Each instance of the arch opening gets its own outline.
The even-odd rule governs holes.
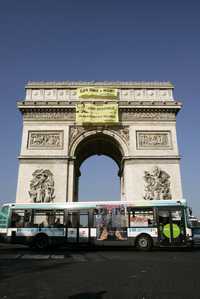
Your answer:
[[[91,135],[84,138],[79,142],[74,152],[74,180],[73,201],[83,201],[79,196],[79,182],[81,174],[81,170],[85,171],[82,165],[85,161],[92,157],[103,156],[112,159],[117,165],[118,174],[116,172],[116,177],[118,181],[120,197],[120,199],[118,195],[116,200],[121,199],[123,191],[123,175],[122,166],[123,150],[121,146],[117,140],[112,136],[101,133],[98,133]],[[101,200],[111,200],[106,198],[101,198]],[[98,176],[96,180],[97,185],[98,183]],[[104,188],[103,184],[100,188]],[[97,168],[101,166],[96,165]]]
[[[99,156],[93,155],[85,160],[81,165],[80,169],[81,175],[79,178],[79,196],[78,200],[81,201],[103,201],[101,200],[108,201],[106,200],[119,201],[120,199],[120,177],[118,176],[119,168],[115,161],[109,157],[104,155]]]

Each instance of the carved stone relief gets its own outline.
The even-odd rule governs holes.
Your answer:
[[[156,100],[156,90],[152,89],[148,89],[147,91],[146,89],[146,99],[151,100]]]
[[[145,181],[145,192],[144,199],[147,200],[165,200],[170,199],[172,198],[170,190],[170,175],[166,172],[160,169],[159,167],[155,166],[152,170],[151,172],[147,171],[145,171],[144,179]]]
[[[172,94],[171,90],[167,90],[163,89],[165,90],[160,90],[159,95],[160,100],[172,100]]]
[[[120,121],[131,121],[135,120],[140,121],[147,120],[175,120],[176,118],[176,116],[174,112],[145,112],[125,111],[121,111],[120,116],[119,114]]]
[[[121,127],[112,127],[111,130],[114,131],[120,135],[121,135],[122,138],[127,141],[128,144],[129,140],[129,128],[127,127],[119,128]]]
[[[55,198],[54,191],[55,193],[53,175],[51,171],[47,169],[43,170],[44,169],[38,169],[34,171],[32,175],[33,177],[31,180],[30,185],[30,189],[28,192],[32,202],[38,203],[47,202],[53,202]]]
[[[62,149],[63,147],[63,131],[29,131],[28,134],[28,149]]]
[[[162,132],[155,131],[153,132],[137,131],[136,135],[137,141],[137,149],[170,149],[172,148],[171,143],[171,132],[166,131],[168,132],[160,131]]]
[[[174,111],[170,112],[166,111],[138,111],[127,109],[121,109],[120,107],[119,112],[119,120],[122,121],[132,121],[136,120],[136,121],[161,120],[176,120],[176,115]],[[63,111],[58,110],[56,111],[31,111],[26,110],[23,112],[24,118],[24,120],[62,120],[75,121],[75,108],[71,108]]]
[[[136,89],[134,92],[134,96],[136,100],[140,100],[144,99],[144,94],[145,90],[141,89]]]
[[[70,132],[70,140],[72,143],[74,139],[75,139],[82,134],[87,131],[89,131],[85,129],[86,128],[79,126],[81,127],[71,127]]]
[[[25,111],[24,114],[24,120],[64,120],[75,121],[75,112],[71,111],[67,112],[33,112]]]
[[[48,89],[44,90],[44,99],[47,100],[56,100],[57,96],[57,90],[55,89]]]
[[[97,131],[97,132],[101,132],[103,133],[105,129],[111,131],[109,132],[113,132],[113,131],[119,134],[123,139],[127,141],[128,144],[129,140],[129,131],[128,127],[119,127],[115,126],[107,128],[105,128],[104,126],[102,127],[95,128]],[[94,130],[94,128],[91,129],[90,129],[83,127],[79,126],[81,127],[71,127],[70,132],[70,143],[71,143],[78,137],[85,132],[87,132],[91,130]]]
[[[119,98],[120,100],[127,99],[132,101],[137,100],[145,100],[143,101],[150,100],[159,100],[159,99],[163,101],[169,100],[173,100],[172,89],[170,88],[162,89],[148,88],[142,89],[144,88],[130,88],[122,89],[118,88]],[[68,88],[59,88],[59,89],[55,87],[56,88],[48,88],[38,89],[40,88],[35,89],[33,88],[27,89],[27,95],[26,99],[28,100],[30,99],[28,96],[28,92],[32,92],[32,99],[35,100],[51,100],[58,99],[69,100],[78,99],[77,92],[77,88],[70,89]]]
[[[32,90],[32,99],[35,100],[39,100],[43,99],[43,90],[39,89],[35,89],[37,90]]]

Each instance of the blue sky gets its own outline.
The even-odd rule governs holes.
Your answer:
[[[177,118],[178,141],[181,157],[181,168],[184,197],[188,199],[193,209],[194,214],[200,215],[199,183],[200,163],[199,151],[200,145],[199,131],[200,125],[199,109],[200,81],[200,20],[199,16],[200,6],[199,1],[181,1],[177,0],[159,1],[142,0],[138,1],[88,0],[37,0],[33,1],[21,0],[1,1],[0,14],[0,98],[1,102],[0,117],[1,132],[0,147],[0,203],[5,202],[15,201],[18,166],[17,157],[20,151],[22,120],[20,113],[16,110],[16,101],[24,98],[24,85],[29,80],[59,81],[68,80],[101,80],[172,81],[175,86],[175,98],[183,102],[184,107]],[[100,194],[104,197],[117,197],[119,193],[118,179],[116,175],[117,168],[113,160],[102,157],[91,157],[83,164],[80,191],[83,198]],[[92,179],[101,181],[102,185],[95,188]],[[108,177],[113,178],[107,185]],[[102,175],[105,169],[108,176]]]

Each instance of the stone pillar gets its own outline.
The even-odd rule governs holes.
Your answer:
[[[66,201],[69,202],[73,202],[74,200],[75,181],[75,161],[76,160],[73,159],[69,160],[68,167],[68,174],[67,181],[68,179],[67,187],[68,185],[67,197]]]

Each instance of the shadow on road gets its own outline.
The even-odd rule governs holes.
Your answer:
[[[96,293],[92,292],[91,294],[91,292],[83,293],[76,294],[68,297],[68,299],[103,299],[103,295],[107,293],[106,291],[101,291]]]
[[[7,279],[12,278],[17,275],[17,276],[26,274],[26,275],[30,274],[47,272],[47,273],[51,271],[60,270],[64,269],[65,267],[70,265],[74,263],[72,262],[68,262],[60,261],[62,262],[56,261],[51,263],[50,264],[48,260],[42,262],[42,264],[40,260],[36,261],[32,261],[24,260],[22,266],[22,262],[19,260],[16,262],[14,264],[12,260],[8,261],[6,261],[6,268],[2,269],[1,264],[0,265],[0,284],[3,280]]]

